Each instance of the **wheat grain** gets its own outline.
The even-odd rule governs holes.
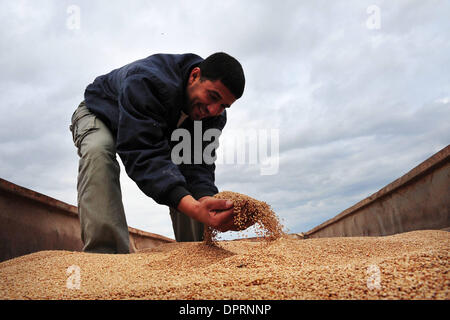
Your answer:
[[[240,193],[228,191],[223,191],[213,196],[214,198],[228,200],[232,200],[234,203],[234,224],[237,226],[238,230],[243,230],[250,224],[255,225],[255,230],[257,237],[261,238],[267,241],[272,241],[281,237],[285,234],[278,218],[272,209],[266,202],[260,201],[246,195]],[[204,238],[204,242],[209,245],[217,245],[217,236],[219,231],[208,226],[205,226]]]
[[[220,247],[208,246],[201,242],[163,244],[155,248],[131,254],[96,254],[62,251],[42,251],[13,259],[0,263],[0,299],[243,299],[424,299],[450,299],[449,255],[450,243],[450,233],[443,231],[427,230],[410,232],[387,237],[363,237],[308,239],[303,240],[284,237],[268,242],[262,249],[259,243],[247,240],[237,241],[220,241]],[[71,289],[66,285],[71,276],[67,272],[69,266],[79,266],[80,289]]]

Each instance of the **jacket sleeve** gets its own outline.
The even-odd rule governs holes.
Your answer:
[[[201,165],[181,165],[181,170],[186,178],[188,183],[188,188],[191,192],[193,197],[198,200],[200,198],[204,196],[212,196],[219,192],[215,184],[215,164],[207,165],[203,164]]]
[[[191,193],[187,190],[186,179],[175,164],[171,161],[169,144],[164,135],[164,131],[167,127],[164,115],[165,110],[158,98],[158,84],[140,75],[133,75],[125,79],[119,94],[119,117],[116,146],[117,152],[122,160],[127,173],[130,177],[146,195],[154,199],[157,203],[167,205],[176,208],[181,198]]]
[[[194,159],[192,159],[191,164],[181,164],[180,169],[186,180],[188,189],[196,200],[204,196],[213,196],[219,192],[215,184],[215,163],[206,163],[202,155],[202,164],[194,164]],[[205,131],[209,128],[217,129],[221,132],[226,123],[226,111],[223,114],[212,121],[209,126],[206,126]],[[218,141],[203,141],[202,146],[202,153],[204,152],[206,147],[212,143],[218,143]],[[212,158],[216,156],[216,149],[214,148],[211,153]],[[191,154],[194,155],[195,150],[192,150]],[[213,139],[219,139],[218,136]]]

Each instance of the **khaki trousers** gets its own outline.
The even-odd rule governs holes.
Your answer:
[[[120,182],[120,167],[116,157],[115,140],[108,127],[98,118],[88,110],[83,100],[72,116],[70,129],[72,133],[73,141],[78,150],[79,162],[77,187],[78,195],[78,208],[81,230],[81,238],[84,244],[83,251],[99,253],[130,253],[129,233],[122,201]],[[203,224],[170,207],[170,213],[176,241],[201,241],[203,237]],[[151,212],[148,217],[151,219]]]

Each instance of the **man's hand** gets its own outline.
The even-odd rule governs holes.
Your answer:
[[[203,197],[198,200],[200,201],[195,200],[192,196],[189,195],[182,198],[177,209],[194,219],[222,232],[233,230],[238,230],[237,226],[234,225],[233,202],[229,200],[223,200],[210,197]]]
[[[255,224],[255,223],[256,222],[251,219],[248,220],[245,224],[246,225],[242,225],[239,227],[234,224],[234,219],[235,215],[233,213],[233,223],[229,230],[225,230],[228,231],[241,231],[246,229],[251,226]],[[217,200],[217,199],[213,197],[206,196],[199,199],[197,200],[200,202],[205,201],[203,200],[210,199]],[[221,231],[220,229],[219,231]]]

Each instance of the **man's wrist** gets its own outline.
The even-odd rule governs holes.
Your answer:
[[[185,214],[194,219],[199,221],[201,220],[199,214],[200,203],[194,198],[190,195],[185,195],[180,201],[178,205],[177,210]]]
[[[171,189],[167,196],[167,199],[168,205],[174,208],[177,208],[182,198],[186,196],[192,194],[183,186],[178,185]]]

